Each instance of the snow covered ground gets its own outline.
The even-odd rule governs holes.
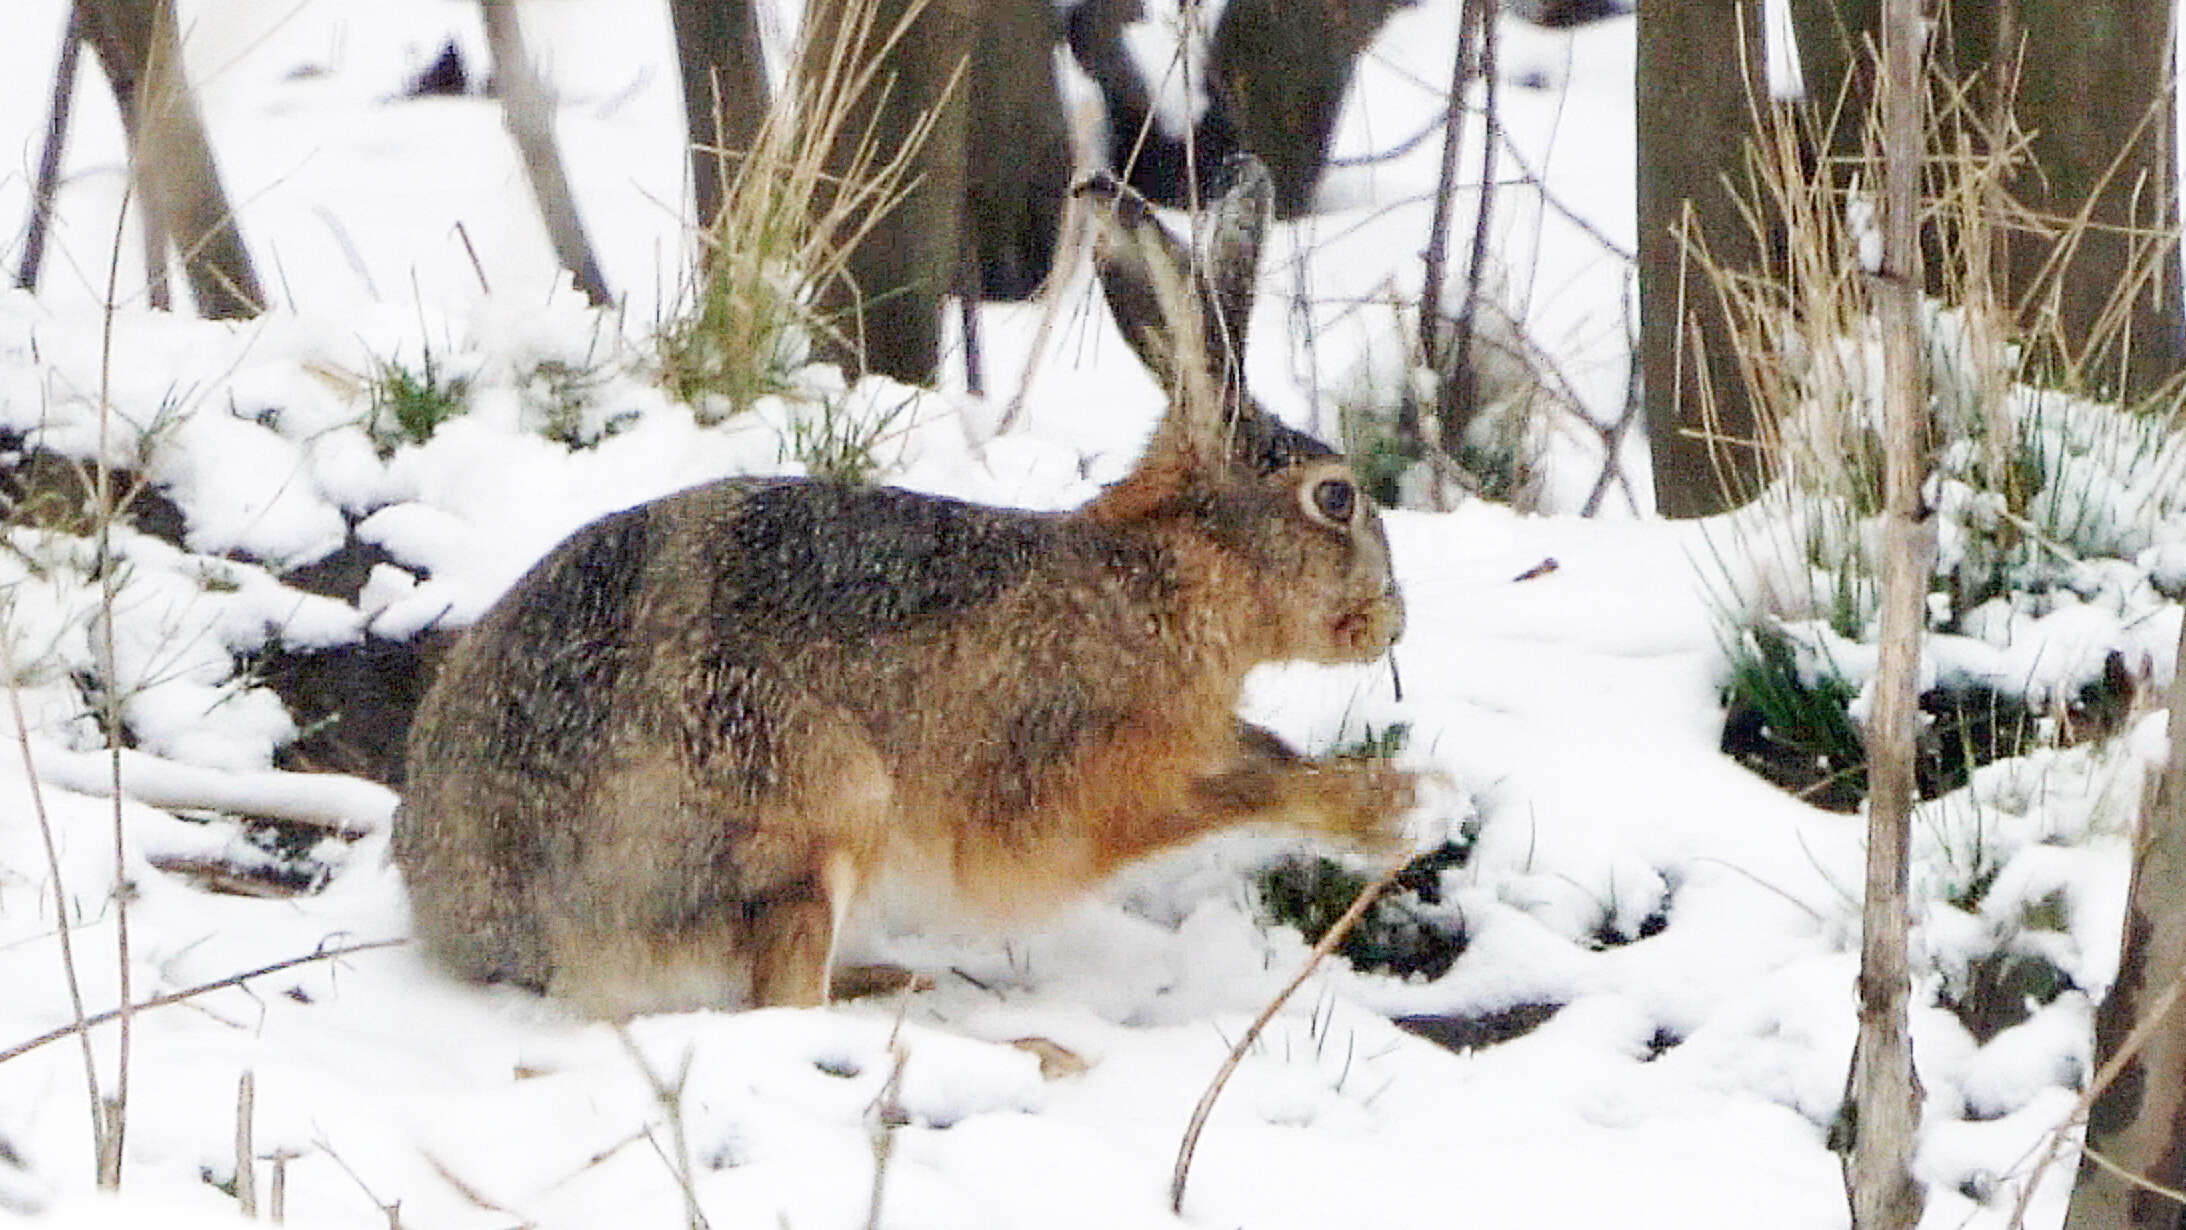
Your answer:
[[[1074,506],[1127,467],[1161,403],[1081,277],[1043,334],[1040,305],[985,308],[988,401],[805,370],[793,394],[705,427],[652,379],[646,337],[673,308],[685,256],[677,95],[664,16],[647,3],[526,6],[564,104],[561,135],[620,310],[594,313],[558,279],[493,103],[394,97],[447,37],[480,54],[474,8],[444,0],[184,5],[206,114],[277,310],[237,327],[146,313],[134,259],[122,259],[109,359],[102,358],[106,272],[124,173],[112,108],[87,70],[46,291],[0,293],[0,429],[147,473],[187,514],[187,550],[118,530],[112,646],[137,747],[123,765],[131,981],[136,1000],[407,931],[402,885],[386,861],[387,790],[272,768],[295,722],[237,663],[270,642],[301,649],[466,622],[562,534],[603,512],[722,473],[795,471],[788,441],[827,402],[852,415],[898,415],[881,445],[889,482],[1030,508]],[[1476,836],[1435,908],[1461,920],[1470,944],[1443,977],[1412,982],[1324,966],[1236,1072],[1198,1146],[1182,1223],[1211,1226],[1842,1226],[1846,1218],[1829,1134],[1852,1040],[1862,825],[1796,801],[1720,755],[1726,616],[1773,591],[1750,524],[1527,516],[1475,500],[1449,513],[1387,515],[1412,627],[1389,668],[1271,670],[1254,680],[1248,715],[1317,750],[1408,723],[1407,759],[1449,775],[1448,818]],[[887,1139],[880,1226],[1169,1226],[1168,1178],[1187,1116],[1239,1031],[1305,957],[1299,934],[1261,921],[1245,874],[1288,843],[1241,835],[1132,872],[1103,894],[1007,937],[879,921],[862,946],[934,977],[909,1003],[644,1019],[622,1036],[521,995],[451,985],[399,946],[306,963],[139,1015],[132,1040],[124,1197],[95,1198],[82,1051],[70,1037],[0,1061],[0,1218],[63,1226],[232,1224],[239,1076],[255,1073],[254,1154],[281,1158],[290,1224],[456,1227],[685,1224],[686,1187],[712,1226],[868,1226],[879,1137]],[[2033,1170],[2085,1078],[2094,996],[2112,979],[2133,808],[2161,723],[2143,719],[2120,739],[1998,763],[1918,816],[1915,1037],[1928,1099],[1921,1165],[1933,1227],[2003,1226],[2033,1177],[2031,1225],[2056,1224],[2072,1166]],[[97,555],[83,538],[19,527],[5,534],[6,673],[28,738],[0,754],[0,1053],[73,1019],[54,923],[66,916],[87,1011],[116,1002],[114,837],[106,761],[80,685],[103,660]],[[1508,25],[1504,124],[1580,225],[1521,188],[1498,202],[1501,292],[1597,422],[1622,413],[1632,172],[1629,20],[1560,35]],[[1437,151],[1332,171],[1321,212],[1272,244],[1249,371],[1260,398],[1294,422],[1332,434],[1337,403],[1408,381],[1391,301],[1415,295]],[[1458,4],[1434,0],[1396,16],[1362,72],[1339,150],[1360,153],[1420,129],[1437,106]],[[322,892],[279,901],[211,894],[154,866],[195,855],[252,858],[243,830],[197,811],[308,813],[343,831],[313,852],[334,871]],[[22,218],[61,3],[21,0],[0,11],[0,218]],[[2038,950],[2071,985],[1983,1045],[1937,1000],[1977,952]],[[427,357],[471,381],[467,414],[383,456],[364,424],[374,372]],[[1391,1016],[1478,1016],[1539,1004],[1562,1008],[1519,1039],[1452,1053],[1393,1026]],[[355,604],[303,594],[279,578],[354,537],[389,553]],[[586,371],[583,421],[622,428],[578,450],[541,436],[550,363]],[[1603,465],[1591,431],[1557,436],[1547,506],[1575,510]],[[2128,626],[2155,679],[2168,678],[2179,613],[2159,603]],[[1637,439],[1628,442],[1611,512],[1651,506]],[[1046,1072],[1023,1038],[1047,1039],[1085,1062]],[[102,1089],[118,1080],[112,1026],[93,1035]],[[49,819],[63,892],[50,874],[36,809]],[[1024,417],[997,436],[1003,401],[1023,391]]]

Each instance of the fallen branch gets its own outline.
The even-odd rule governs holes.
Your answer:
[[[211,991],[237,986],[252,979],[303,965],[406,944],[407,937],[366,942],[333,949],[324,949],[304,956],[291,958],[130,1005],[128,1011],[136,1013],[180,1003]],[[124,1010],[115,1009],[91,1015],[0,1051],[0,1065],[49,1044],[120,1018]]]

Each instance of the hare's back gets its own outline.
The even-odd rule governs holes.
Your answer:
[[[698,532],[683,540],[692,565],[712,580],[701,604],[722,639],[775,642],[786,647],[870,643],[899,634],[982,620],[1012,591],[1083,548],[1065,522],[1040,514],[988,507],[886,487],[856,487],[813,479],[740,488],[733,502],[700,509]]]

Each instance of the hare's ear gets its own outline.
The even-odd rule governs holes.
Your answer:
[[[1202,413],[1219,412],[1220,404],[1207,362],[1207,330],[1199,290],[1192,275],[1190,251],[1163,228],[1142,196],[1102,171],[1080,185],[1077,192],[1092,202],[1096,262],[1105,297],[1118,328],[1143,364],[1170,395],[1172,406],[1190,406]]]
[[[1227,359],[1233,370],[1241,368],[1256,292],[1261,245],[1273,212],[1273,182],[1264,164],[1250,153],[1231,155],[1220,172],[1222,189],[1206,216],[1202,245],[1206,255],[1203,271],[1203,293]]]
[[[1257,159],[1241,155],[1224,170],[1228,188],[1212,206],[1203,233],[1207,256],[1195,262],[1192,251],[1163,228],[1143,199],[1105,173],[1094,176],[1077,189],[1094,202],[1097,259],[1104,292],[1116,322],[1140,359],[1169,392],[1172,407],[1166,422],[1197,448],[1218,455],[1236,415],[1248,413],[1242,378],[1243,343],[1252,307],[1260,243],[1272,206],[1272,189],[1266,172]]]

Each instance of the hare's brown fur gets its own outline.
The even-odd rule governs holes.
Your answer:
[[[1383,843],[1412,799],[1412,776],[1376,761],[1304,759],[1234,716],[1244,673],[1266,660],[1365,660],[1393,641],[1403,621],[1378,520],[1364,501],[1342,522],[1314,509],[1348,479],[1340,457],[1232,397],[1223,407],[1174,409],[1134,474],[1073,514],[992,509],[903,491],[797,480],[723,480],[614,515],[579,531],[518,582],[451,654],[412,727],[408,787],[395,839],[424,949],[464,978],[531,985],[606,1015],[709,1004],[825,1002],[835,936],[850,905],[888,867],[943,869],[967,904],[1001,916],[1067,898],[1124,864],[1213,830],[1262,821]]]

